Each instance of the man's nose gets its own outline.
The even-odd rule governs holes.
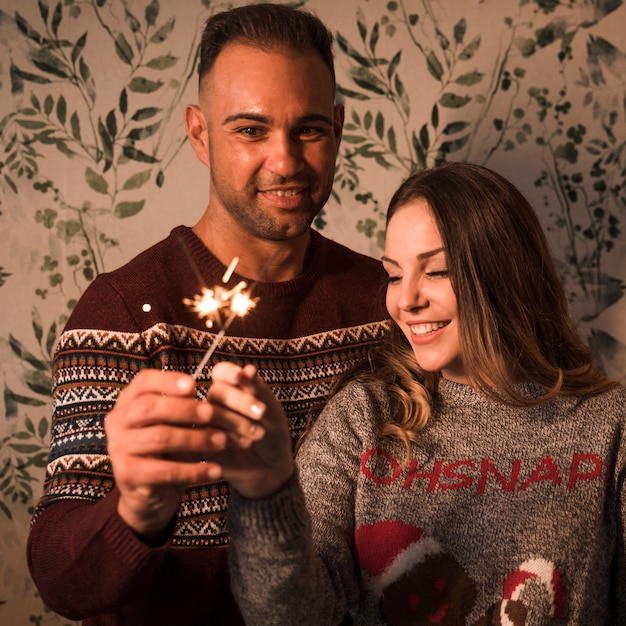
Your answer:
[[[276,133],[267,144],[268,152],[265,165],[268,170],[285,178],[290,178],[297,174],[303,167],[304,164],[302,143],[288,133]]]

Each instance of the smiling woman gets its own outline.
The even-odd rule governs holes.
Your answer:
[[[456,349],[467,380],[487,393],[502,394],[514,403],[526,404],[513,387],[517,382],[531,380],[547,387],[549,396],[562,392],[586,392],[603,386],[604,376],[595,368],[588,346],[584,345],[570,316],[568,304],[543,230],[535,212],[521,192],[507,180],[489,169],[465,163],[452,163],[416,174],[401,186],[391,199],[387,216],[389,231],[385,257],[404,254],[414,271],[412,283],[405,288],[408,296],[397,298],[392,275],[387,297],[389,311],[410,340],[414,342],[411,330],[415,320],[452,323],[439,331],[443,335],[455,327],[460,345]],[[430,289],[447,296],[447,311],[442,318],[427,319],[424,309],[428,310]],[[424,372],[440,371],[447,378],[445,368],[424,366]],[[434,273],[424,271],[425,263],[437,263],[443,264],[430,266]],[[402,240],[405,230],[411,229],[412,236]],[[419,355],[416,351],[418,366],[422,366]],[[454,296],[446,290],[448,286],[454,290]]]
[[[392,197],[388,212],[388,234],[383,261],[388,274],[387,307],[395,323],[393,337],[360,371],[352,372],[306,435],[296,458],[297,471],[286,464],[290,453],[279,437],[283,414],[269,406],[264,416],[265,436],[250,446],[265,462],[261,469],[239,463],[235,457],[221,461],[222,472],[235,488],[229,512],[232,585],[248,624],[293,623],[337,624],[348,613],[356,625],[443,623],[479,626],[501,622],[518,626],[529,623],[615,624],[626,621],[625,491],[623,476],[626,466],[626,388],[605,378],[594,365],[590,351],[576,333],[541,226],[530,204],[510,182],[487,168],[464,163],[450,163],[411,175]],[[224,383],[235,374],[220,370],[215,374]],[[282,485],[268,495],[267,484]]]
[[[460,353],[457,302],[447,267],[447,260],[441,237],[431,209],[424,199],[416,199],[396,210],[388,225],[383,263],[389,276],[386,301],[389,313],[411,344],[419,367],[425,371],[438,372],[447,379],[463,383],[467,382]]]

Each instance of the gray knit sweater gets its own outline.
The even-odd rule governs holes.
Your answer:
[[[381,425],[390,418],[390,401],[383,387],[352,383],[331,400],[312,430],[298,456],[298,474],[274,497],[254,502],[234,494],[229,513],[231,578],[235,594],[249,625],[337,625],[349,613],[356,624],[522,625],[573,624],[579,625],[626,624],[625,521],[626,387],[582,399],[562,397],[532,408],[516,409],[495,403],[469,387],[443,380],[434,402],[433,416],[414,446],[408,465],[403,465],[404,446],[381,435]],[[531,397],[543,392],[533,385],[519,385]]]

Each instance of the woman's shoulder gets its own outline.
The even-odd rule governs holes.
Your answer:
[[[621,432],[623,437],[626,433],[626,386],[619,383],[604,390],[579,396],[573,395],[561,395],[553,399],[548,405],[553,408],[554,413],[562,415],[564,419],[584,424],[588,428],[605,432]]]
[[[335,402],[337,406],[348,407],[364,407],[387,410],[391,402],[391,395],[387,385],[381,380],[373,378],[364,378],[356,377],[345,384],[331,397],[331,401]]]
[[[332,395],[317,419],[314,428],[331,431],[344,431],[348,430],[358,432],[377,430],[380,423],[388,419],[392,402],[391,397],[384,383],[378,380],[365,380],[357,378],[348,382]]]
[[[583,404],[591,408],[597,408],[617,416],[626,417],[626,386],[620,383],[601,392],[584,396],[583,400]]]

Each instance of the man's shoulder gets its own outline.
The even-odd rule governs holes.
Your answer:
[[[384,273],[380,259],[375,258],[352,249],[347,246],[329,238],[317,231],[311,230],[314,243],[314,249],[334,267],[342,266],[348,268],[356,268],[367,272]]]
[[[328,237],[317,230],[311,229],[312,236],[315,243],[327,251],[350,258],[358,260],[371,261],[378,264],[378,260],[370,256],[356,251],[348,246]]]
[[[156,274],[159,269],[170,266],[173,259],[184,255],[191,228],[184,226],[178,226],[172,230],[167,237],[145,249],[121,266],[109,272],[102,274],[109,279],[115,279],[120,278],[126,275],[136,275],[140,272],[147,274]]]
[[[164,239],[148,248],[117,269],[99,274],[83,293],[67,324],[65,329],[91,327],[127,330],[130,324],[134,327],[138,310],[143,323],[161,319],[163,308],[168,306],[168,302],[177,295],[180,301],[186,293],[179,286],[194,285],[197,292],[197,270],[191,264],[189,253],[184,250],[185,241],[191,231],[186,227],[177,227]],[[190,295],[194,289],[189,286]]]

